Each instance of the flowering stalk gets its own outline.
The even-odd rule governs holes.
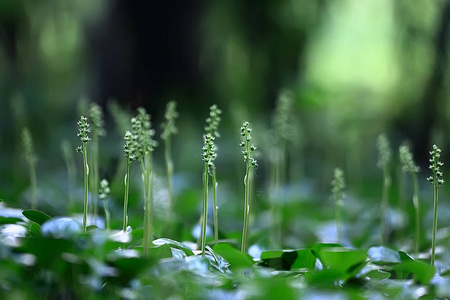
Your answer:
[[[108,206],[107,199],[110,192],[109,184],[107,180],[103,179],[100,183],[99,194],[99,199],[103,201],[104,210],[105,216],[105,227],[109,232],[110,228],[110,212]]]
[[[61,147],[66,165],[68,178],[68,206],[69,210],[71,210],[73,203],[73,189],[75,185],[76,175],[76,170],[74,158],[73,153],[73,149],[70,142],[66,139],[64,139],[61,143]]]
[[[217,186],[218,186],[216,174],[216,167],[214,162],[216,157],[214,154],[214,159],[211,160],[212,166],[211,164],[210,173],[212,178],[213,198],[214,223],[214,236],[215,244],[219,243],[218,242],[218,215],[217,192]],[[210,116],[206,119],[207,125],[204,130],[210,135],[215,138],[221,137],[218,131],[218,127],[221,120],[220,116],[222,112],[215,104],[210,107]],[[214,149],[217,150],[216,148],[214,145]]]
[[[415,228],[415,237],[414,248],[415,256],[417,257],[419,251],[420,243],[420,210],[419,193],[419,189],[417,177],[416,173],[420,172],[419,171],[419,167],[414,163],[413,156],[408,146],[402,145],[399,149],[399,156],[402,167],[403,172],[407,173],[411,178],[413,185],[413,204],[415,211],[415,217],[416,221]]]
[[[89,110],[89,116],[92,122],[92,137],[91,150],[90,161],[92,177],[91,178],[91,188],[92,210],[92,216],[95,221],[98,213],[98,198],[97,194],[99,190],[99,166],[98,162],[99,158],[99,136],[103,136],[107,133],[104,128],[103,113],[99,105],[95,103],[92,103]]]
[[[341,241],[341,209],[343,205],[343,201],[344,195],[343,191],[345,187],[345,180],[344,173],[340,168],[336,168],[334,171],[334,179],[332,182],[332,188],[333,198],[335,202],[335,218],[336,222],[337,242],[340,243]]]
[[[205,256],[206,239],[207,217],[207,209],[208,193],[209,181],[210,169],[214,166],[213,162],[216,156],[215,149],[214,138],[210,133],[204,135],[204,145],[202,149],[203,151],[204,170],[203,175],[203,199],[202,206],[201,229],[201,247],[202,255]]]
[[[138,110],[138,115],[131,119],[134,150],[135,156],[140,163],[143,183],[144,187],[144,238],[143,243],[144,251],[144,255],[148,257],[150,241],[152,235],[151,220],[151,211],[153,199],[153,181],[152,154],[154,149],[157,145],[157,142],[153,138],[155,132],[151,127],[150,116],[144,108],[140,107]]]
[[[169,219],[171,218],[172,208],[174,202],[174,198],[172,188],[172,181],[174,166],[172,158],[171,143],[171,136],[177,133],[177,129],[175,125],[175,120],[178,116],[176,109],[176,101],[170,101],[167,105],[166,109],[165,116],[166,121],[162,124],[163,132],[161,136],[164,141],[165,151],[165,158],[167,174],[168,201],[169,203]]]
[[[381,233],[381,244],[385,243],[387,237],[386,220],[386,214],[388,209],[389,197],[389,191],[391,184],[390,166],[392,159],[392,152],[390,146],[389,141],[386,136],[383,134],[378,137],[377,142],[380,157],[378,162],[378,166],[383,172],[383,185],[381,207],[380,221]]]
[[[126,158],[126,173],[124,179],[125,190],[124,197],[124,208],[123,223],[123,227],[122,229],[125,233],[127,228],[128,222],[128,217],[127,212],[128,208],[129,188],[129,183],[130,165],[133,160],[135,160],[134,152],[135,152],[134,148],[133,137],[132,133],[129,131],[127,131],[124,136],[124,139],[125,143],[123,146],[124,150],[124,154]]]
[[[84,201],[83,224],[83,231],[86,232],[87,228],[87,221],[88,199],[88,190],[89,186],[88,183],[89,169],[87,157],[87,142],[90,141],[89,132],[90,134],[89,124],[86,117],[82,116],[77,123],[79,127],[79,131],[77,135],[82,142],[82,146],[77,147],[76,151],[83,153],[84,171]]]
[[[429,152],[431,156],[429,168],[433,171],[433,176],[428,177],[427,180],[433,185],[434,189],[434,213],[432,233],[432,248],[431,261],[431,265],[434,266],[435,260],[436,237],[437,225],[437,217],[438,195],[438,188],[444,183],[442,170],[441,172],[440,168],[444,165],[439,159],[441,154],[441,150],[435,145],[433,145],[433,150]]]
[[[246,254],[247,250],[247,245],[248,233],[250,210],[250,189],[251,179],[250,181],[251,174],[250,172],[252,167],[257,166],[257,161],[252,157],[252,153],[257,149],[251,142],[252,137],[251,134],[252,129],[249,126],[249,122],[244,122],[240,130],[241,135],[243,140],[240,144],[240,146],[245,149],[242,152],[244,157],[244,161],[246,164],[246,173],[244,179],[245,196],[244,197],[245,202],[244,213],[244,218],[242,240],[241,252]]]
[[[27,162],[28,166],[30,180],[31,190],[31,208],[36,210],[37,206],[37,188],[36,169],[37,157],[34,150],[33,142],[30,131],[26,126],[22,131],[22,140],[25,154],[25,158]]]

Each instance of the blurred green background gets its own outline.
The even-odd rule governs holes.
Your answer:
[[[340,166],[348,175],[348,189],[361,198],[380,199],[381,172],[377,167],[376,137],[383,132],[390,137],[395,154],[401,142],[409,141],[424,176],[428,176],[428,152],[434,142],[443,149],[443,162],[449,162],[450,80],[449,54],[450,38],[450,1],[408,0],[337,1],[333,0],[167,1],[59,1],[1,0],[0,5],[0,196],[9,207],[29,207],[28,177],[20,134],[24,125],[30,128],[38,158],[37,167],[40,208],[52,214],[66,214],[69,186],[61,143],[66,138],[73,149],[79,144],[76,122],[87,107],[87,99],[98,103],[104,108],[108,135],[101,143],[100,176],[113,180],[112,206],[119,224],[122,196],[122,132],[112,113],[115,102],[131,115],[138,106],[145,106],[151,114],[158,136],[166,102],[173,99],[177,100],[180,117],[178,121],[179,133],[174,139],[175,179],[178,216],[187,227],[198,222],[201,194],[201,151],[204,122],[210,105],[217,104],[223,110],[217,167],[221,188],[222,224],[227,217],[229,231],[239,231],[242,212],[241,194],[244,169],[239,147],[239,127],[245,119],[252,124],[260,151],[255,190],[259,212],[263,215],[267,206],[267,184],[269,180],[270,142],[266,134],[272,126],[272,116],[278,93],[283,87],[293,91],[299,123],[298,127],[299,141],[290,160],[291,172],[286,183],[293,188],[287,195],[294,200],[302,197],[327,203],[333,169]],[[81,156],[74,153],[77,171],[74,199],[82,205]],[[137,214],[142,209],[139,204],[140,180],[136,164],[132,191],[135,197],[130,200]],[[158,176],[165,176],[162,145],[155,152]],[[314,204],[293,210],[286,204],[287,221],[293,219],[300,209],[314,209]],[[334,214],[331,206],[323,213],[326,218]],[[161,194],[155,197],[164,198],[164,182],[161,178]],[[290,227],[292,232],[301,227],[301,223]]]

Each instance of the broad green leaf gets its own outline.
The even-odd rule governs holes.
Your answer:
[[[364,266],[366,263],[367,255],[362,251],[357,250],[353,250],[341,247],[325,247],[320,250],[319,257],[323,264],[326,269],[336,271],[342,274],[339,278],[344,281],[355,276]]]
[[[155,247],[159,247],[164,245],[168,245],[173,248],[176,248],[181,250],[188,256],[194,255],[194,254],[190,248],[182,243],[181,243],[177,241],[165,238],[161,238],[153,241],[152,243]]]
[[[371,262],[377,264],[384,264],[397,263],[401,262],[401,258],[398,251],[393,250],[382,246],[378,247],[372,247],[368,249],[367,253]]]
[[[285,250],[265,251],[261,253],[261,259],[264,265],[271,267],[278,270],[283,270],[300,269],[305,268],[310,271],[314,271],[316,259],[311,250],[312,249],[302,249],[298,250]]]
[[[296,269],[305,268],[312,272],[314,271],[316,262],[316,258],[313,253],[311,249],[300,249],[302,250],[297,250],[297,259],[296,259],[291,267],[291,269]]]
[[[21,218],[13,217],[6,217],[0,216],[0,225],[7,224],[14,224],[18,222],[23,221]]]
[[[251,267],[254,263],[251,257],[247,254],[243,254],[237,249],[233,247],[227,243],[218,243],[212,248],[216,253],[221,256],[230,263],[232,269],[238,269],[247,267]]]
[[[414,261],[401,263],[393,266],[393,269],[396,273],[397,277],[402,279],[406,279],[408,275],[412,275],[413,279],[417,282],[421,284],[428,284],[433,277],[435,273],[435,268],[428,264],[412,260]]]
[[[42,236],[41,231],[41,226],[34,222],[31,222],[30,229],[31,234],[33,234],[35,236],[40,237]]]
[[[26,218],[36,223],[41,226],[45,222],[52,219],[50,216],[40,211],[31,209],[27,209],[29,210],[24,210],[22,213]]]

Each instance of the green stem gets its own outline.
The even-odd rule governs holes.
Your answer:
[[[31,189],[31,208],[33,209],[37,209],[37,204],[38,206],[37,199],[37,180],[36,178],[35,163],[30,161],[29,166]]]
[[[415,211],[416,222],[415,235],[415,248],[414,246],[415,252],[415,256],[417,257],[419,251],[420,243],[420,209],[419,194],[419,189],[417,177],[414,173],[410,173],[413,183],[413,188],[414,192],[413,197],[413,203]]]
[[[172,188],[173,165],[173,162],[171,154],[171,143],[170,136],[168,136],[165,140],[165,158],[167,173],[167,178],[168,198],[169,204],[168,217],[169,221],[171,219],[173,203],[174,202]]]
[[[153,187],[152,184],[152,171],[151,167],[152,159],[150,154],[145,157],[145,162],[142,166],[144,185],[144,217],[144,256],[148,256],[151,237],[152,236],[151,219],[152,192]]]
[[[219,243],[218,242],[218,214],[217,195],[217,183],[215,166],[213,166],[212,171],[212,177],[213,195],[214,215],[214,230],[215,244]]]
[[[84,205],[83,224],[83,231],[86,232],[87,230],[87,220],[88,200],[88,183],[89,169],[87,159],[87,154],[86,143],[83,143],[83,147],[82,152],[83,152],[84,170]]]
[[[202,256],[206,255],[205,254],[206,240],[206,235],[207,215],[207,210],[208,190],[208,167],[209,169],[208,163],[205,163],[204,167],[203,182],[203,202],[202,211],[201,232],[201,242]]]
[[[336,224],[337,242],[340,243],[341,243],[341,218],[340,205],[340,201],[342,201],[341,197],[338,199],[337,199],[335,211]]]
[[[97,134],[93,134],[92,139],[92,146],[91,161],[92,171],[91,169],[92,175],[91,186],[92,210],[93,219],[96,220],[98,212],[98,187],[99,179],[98,172],[99,174],[98,165],[98,136]]]
[[[383,174],[383,177],[384,181],[382,194],[381,213],[380,219],[381,235],[381,246],[382,244],[383,246],[386,241],[387,236],[386,215],[388,207],[388,202],[389,190],[391,183],[391,179],[388,173],[388,171],[385,167]]]
[[[129,190],[129,178],[130,160],[128,156],[127,159],[126,166],[125,185],[124,205],[123,228],[124,233],[125,232],[127,227],[128,218],[127,213],[128,202]]]
[[[107,199],[104,199],[103,202],[104,206],[105,220],[105,225],[107,226],[105,226],[108,232],[110,229],[110,213],[107,202]]]
[[[434,178],[434,214],[433,223],[432,242],[432,248],[431,261],[431,265],[434,266],[435,262],[435,255],[436,241],[437,221],[437,216],[438,196],[438,187],[437,185],[438,179],[435,173]]]
[[[280,215],[279,211],[280,199],[280,175],[281,171],[279,154],[276,153],[281,150],[275,148],[275,152],[273,156],[272,171],[272,208],[271,206],[272,212],[272,239],[277,248],[281,246],[281,242],[280,240],[281,234]]]
[[[250,204],[250,176],[251,162],[249,158],[246,162],[246,173],[244,182],[245,194],[244,221],[243,228],[242,241],[241,252],[243,253],[247,253],[247,249],[248,227],[249,220]],[[250,151],[250,145],[248,140],[246,143],[246,150],[248,154]]]

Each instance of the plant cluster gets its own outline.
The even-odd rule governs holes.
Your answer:
[[[376,298],[418,298],[449,297],[448,286],[449,276],[436,260],[438,189],[444,183],[440,150],[435,144],[431,151],[430,168],[433,174],[428,179],[434,186],[434,215],[432,233],[431,264],[420,255],[419,231],[420,227],[419,192],[417,174],[419,170],[408,147],[403,145],[399,149],[399,158],[403,171],[411,177],[414,189],[413,200],[416,219],[414,257],[401,250],[395,250],[383,245],[370,247],[364,250],[354,244],[347,248],[335,243],[310,242],[307,247],[273,250],[255,243],[258,253],[249,248],[254,167],[258,166],[252,130],[248,121],[244,122],[239,132],[241,140],[240,145],[245,165],[244,186],[244,216],[242,232],[237,238],[231,235],[219,241],[218,234],[216,191],[217,186],[215,162],[218,154],[215,142],[219,135],[218,129],[221,119],[221,112],[216,105],[211,106],[203,137],[203,184],[202,211],[200,220],[201,234],[201,246],[160,237],[157,230],[153,233],[152,222],[155,169],[153,163],[153,153],[158,144],[147,111],[139,107],[136,115],[130,118],[124,137],[123,153],[126,166],[125,177],[121,169],[120,178],[124,180],[123,228],[114,233],[114,204],[109,211],[108,199],[113,200],[109,182],[105,179],[99,181],[96,193],[103,204],[105,219],[105,231],[87,222],[88,208],[88,194],[94,180],[95,158],[94,136],[99,137],[103,123],[99,108],[93,105],[90,111],[91,125],[86,117],[80,117],[78,136],[83,144],[76,149],[83,154],[84,180],[84,207],[82,224],[75,218],[53,217],[34,209],[20,210],[20,217],[6,215],[1,217],[0,236],[0,268],[6,275],[0,278],[0,298],[7,299],[10,292],[12,299],[43,298],[68,298],[107,299],[115,297],[128,299],[207,298],[254,299],[281,298],[285,299],[341,297],[345,299]],[[143,227],[131,229],[128,210],[130,194],[130,169],[134,160],[140,165],[144,205]],[[337,241],[341,244],[343,232],[347,235],[350,229],[342,231],[342,217],[344,197],[350,204],[352,197],[345,198],[347,173],[336,167],[332,183],[332,197],[334,201]],[[381,226],[384,227],[393,158],[391,148],[385,135],[381,135],[377,142],[380,155],[378,166],[383,170],[383,192]],[[177,116],[175,102],[169,102],[161,136],[168,150],[165,161],[171,161],[170,140],[176,132],[175,120]],[[208,244],[206,239],[208,207],[208,192],[211,184],[214,192],[214,242]],[[26,152],[35,155],[28,135],[24,133],[23,139]],[[317,211],[318,202],[309,201],[309,212]],[[241,250],[234,242],[242,237]],[[173,169],[167,168],[167,175],[171,177]],[[89,182],[89,164],[92,168]],[[266,234],[264,227],[259,234]],[[171,178],[167,189],[171,190]],[[304,214],[305,220],[313,220]]]

